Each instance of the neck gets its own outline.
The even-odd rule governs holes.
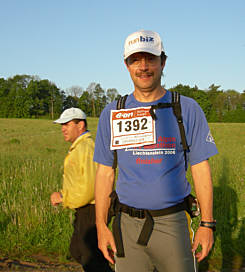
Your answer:
[[[83,129],[78,132],[80,133],[78,133],[76,138],[72,141],[71,140],[72,145],[81,135],[87,131],[86,129]]]
[[[140,102],[151,102],[155,101],[159,99],[165,95],[166,91],[163,87],[160,86],[160,87],[152,91],[145,91],[139,90],[135,88],[134,93],[133,93],[136,100]]]

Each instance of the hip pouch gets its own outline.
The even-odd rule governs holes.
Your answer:
[[[186,207],[186,211],[188,212],[191,217],[192,218],[196,217],[200,215],[200,207],[196,197],[195,197],[191,194],[189,194],[185,199]]]

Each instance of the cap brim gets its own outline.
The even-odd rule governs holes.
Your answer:
[[[64,124],[74,119],[72,118],[63,118],[61,119],[61,118],[54,121],[53,122],[53,123]]]
[[[144,52],[152,54],[156,56],[160,56],[162,51],[161,50],[160,54],[158,50],[149,49],[145,48],[138,48],[129,52],[125,55],[124,54],[124,59],[126,59],[131,55],[135,53]]]

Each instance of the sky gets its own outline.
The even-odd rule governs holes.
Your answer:
[[[129,34],[141,29],[157,31],[160,35],[168,58],[166,64],[162,81],[166,88],[170,88],[180,84],[192,87],[196,85],[199,89],[206,90],[213,84],[220,86],[220,90],[227,90],[232,89],[242,93],[245,88],[245,0],[150,0],[39,0],[0,0],[0,78],[8,78],[18,74],[35,75],[55,83],[58,88],[65,90],[73,86],[81,86],[85,91],[91,82],[99,83],[103,89],[116,88],[121,95],[133,92],[133,85],[123,60],[124,41]]]

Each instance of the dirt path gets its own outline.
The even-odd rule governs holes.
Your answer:
[[[49,272],[63,272],[68,271],[79,272],[83,272],[82,266],[77,263],[73,262],[67,263],[60,263],[52,261],[49,258],[45,257],[40,257],[34,262],[20,261],[20,260],[5,258],[0,258],[0,271],[17,271],[38,272],[42,272],[40,271]]]
[[[83,268],[78,263],[74,262],[60,263],[61,262],[51,260],[49,257],[43,256],[37,255],[39,256],[33,256],[34,262],[22,261],[16,259],[4,258],[0,258],[0,272],[3,271],[8,271],[6,272],[15,271],[19,271],[24,272],[22,271],[31,272],[84,272]],[[220,271],[214,270],[216,271],[205,271],[208,272],[245,272],[245,267],[241,267],[237,269],[223,269]]]

